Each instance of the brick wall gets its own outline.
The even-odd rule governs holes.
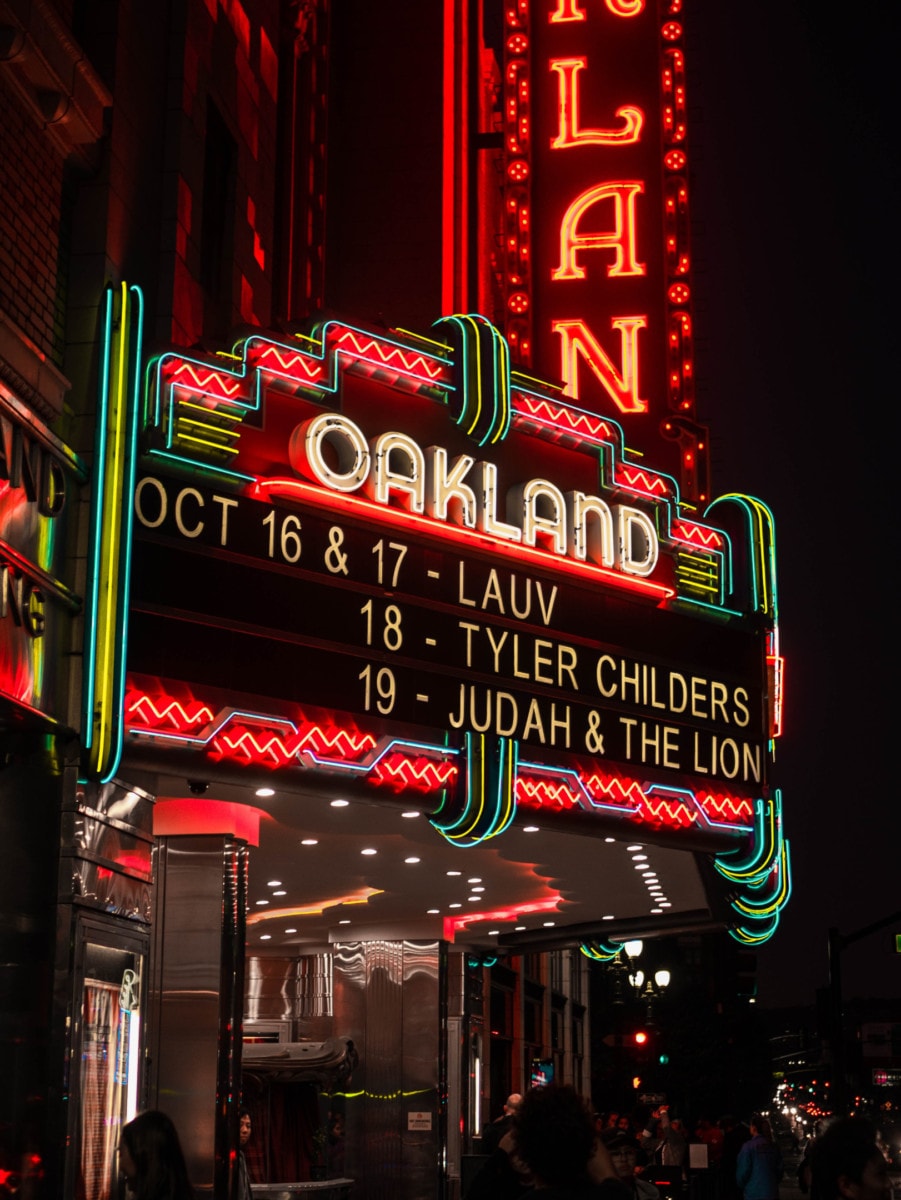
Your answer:
[[[62,362],[62,332],[59,271],[59,250],[63,165],[50,140],[38,130],[16,96],[6,89],[0,89],[0,164],[0,308],[38,348],[58,365]]]

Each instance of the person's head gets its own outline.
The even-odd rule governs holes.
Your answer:
[[[612,1137],[608,1135],[604,1140],[610,1155],[616,1173],[623,1181],[631,1181],[634,1176],[637,1163],[639,1146],[636,1139],[617,1130]]]
[[[239,1143],[242,1148],[247,1145],[252,1134],[252,1122],[249,1109],[245,1106],[239,1107]]]
[[[887,1163],[878,1146],[876,1128],[868,1121],[857,1116],[836,1120],[817,1138],[811,1154],[811,1200],[891,1200],[892,1188]]]
[[[523,1098],[521,1094],[517,1093],[513,1093],[508,1096],[504,1106],[504,1114],[510,1116],[515,1116],[519,1110]]]
[[[772,1130],[769,1119],[760,1114],[755,1114],[751,1119],[749,1125],[752,1135],[759,1136],[769,1141],[772,1141]]]
[[[170,1118],[162,1112],[150,1110],[140,1114],[122,1128],[120,1143],[120,1166],[137,1200],[153,1197],[177,1200],[193,1196],[178,1135]]]
[[[518,1153],[536,1179],[545,1186],[570,1186],[584,1180],[589,1159],[594,1149],[596,1134],[593,1118],[586,1103],[572,1087],[552,1085],[533,1089],[525,1095],[516,1119],[516,1141]]]
[[[631,1130],[631,1122],[628,1116],[623,1115],[619,1117],[616,1123],[616,1128],[621,1131],[626,1132]]]

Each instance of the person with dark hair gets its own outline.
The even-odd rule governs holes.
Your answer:
[[[167,1115],[154,1109],[140,1114],[122,1128],[119,1149],[120,1168],[127,1181],[129,1193],[133,1200],[194,1200],[194,1192],[188,1178],[184,1157],[176,1129]]]
[[[250,1111],[246,1106],[242,1105],[238,1110],[239,1120],[239,1147],[236,1158],[234,1193],[235,1200],[252,1200],[252,1195],[246,1157],[244,1152],[252,1134],[252,1123]]]
[[[744,1144],[750,1139],[750,1132],[747,1126],[732,1115],[726,1114],[719,1119],[718,1124],[723,1133],[719,1167],[719,1183],[721,1200],[742,1200],[742,1190],[736,1182],[736,1171],[739,1152]]]
[[[736,1168],[736,1182],[743,1192],[744,1200],[779,1200],[779,1183],[783,1174],[783,1164],[781,1154],[773,1138],[771,1126],[767,1118],[758,1114],[751,1118],[750,1125],[751,1138],[740,1148]]]
[[[810,1184],[811,1200],[892,1200],[892,1185],[887,1162],[878,1145],[876,1128],[868,1121],[859,1117],[849,1117],[833,1121],[816,1140],[810,1156]]]

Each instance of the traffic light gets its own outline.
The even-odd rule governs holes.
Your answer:
[[[633,1050],[638,1061],[643,1062],[649,1058],[653,1044],[653,1039],[651,1031],[642,1025],[629,1031],[624,1038],[624,1046]]]

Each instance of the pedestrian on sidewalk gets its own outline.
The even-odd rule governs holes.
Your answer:
[[[751,1138],[740,1149],[736,1169],[736,1182],[742,1189],[744,1200],[779,1200],[779,1186],[784,1170],[781,1154],[774,1140],[769,1120],[761,1115],[755,1115],[750,1122]]]

